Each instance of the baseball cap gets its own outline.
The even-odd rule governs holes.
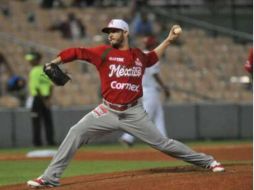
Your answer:
[[[42,58],[41,57],[41,55],[37,52],[28,52],[30,53],[26,53],[25,56],[25,60],[28,61],[32,61],[38,59]]]
[[[109,30],[112,29],[120,29],[124,31],[128,31],[129,33],[129,27],[128,25],[124,20],[120,19],[112,19],[108,24],[108,26],[103,28],[102,31],[102,32],[107,33],[109,33]]]

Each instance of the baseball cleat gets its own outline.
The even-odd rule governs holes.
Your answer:
[[[209,169],[210,169],[214,172],[224,172],[225,170],[225,168],[221,165],[222,164],[216,161],[213,161],[210,166]]]
[[[52,187],[56,187],[60,185],[58,182],[52,183],[45,180],[40,177],[39,178],[32,180],[27,181],[27,185],[32,188],[42,188],[46,187],[50,188]]]

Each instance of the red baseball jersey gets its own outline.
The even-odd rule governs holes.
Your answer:
[[[59,55],[64,63],[72,61],[77,59],[81,60],[85,60],[94,65],[95,65],[99,73],[101,81],[101,90],[103,98],[108,101],[115,104],[127,104],[133,102],[139,98],[143,95],[142,88],[142,79],[144,72],[145,68],[154,65],[158,60],[157,54],[153,51],[146,54],[137,48],[131,48],[128,50],[119,50],[106,45],[103,45],[92,48],[70,48],[62,51]],[[103,60],[102,56],[108,48],[112,48],[108,53]]]
[[[253,72],[253,48],[251,48],[249,52],[249,54],[248,59],[244,65],[246,71],[248,71],[251,75]]]

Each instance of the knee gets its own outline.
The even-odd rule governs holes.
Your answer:
[[[163,138],[154,145],[152,145],[153,147],[154,148],[158,150],[163,152],[168,150],[169,148],[170,147],[171,147],[173,143],[173,139],[170,139],[165,137]]]

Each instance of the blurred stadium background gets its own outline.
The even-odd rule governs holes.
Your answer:
[[[210,139],[214,138],[227,139],[252,138],[252,102],[253,92],[248,73],[243,69],[253,42],[253,2],[249,0],[198,0],[194,1],[182,0],[150,0],[146,1],[138,0],[87,0],[83,1],[67,0],[0,0],[0,53],[5,57],[14,73],[23,77],[27,80],[28,73],[31,68],[24,58],[25,54],[32,49],[39,51],[43,56],[43,62],[47,62],[56,56],[59,50],[70,47],[81,46],[94,46],[105,42],[106,37],[101,32],[101,28],[106,25],[111,18],[123,18],[130,24],[133,34],[131,42],[134,46],[142,47],[141,35],[135,32],[135,23],[142,14],[146,14],[148,20],[152,25],[153,34],[161,41],[168,33],[170,25],[177,23],[183,27],[183,34],[180,39],[168,49],[162,61],[162,78],[167,81],[171,91],[171,97],[165,104],[166,118],[168,126],[168,135],[173,138],[188,139]],[[60,143],[71,125],[78,121],[82,116],[100,102],[100,97],[98,93],[99,85],[98,75],[94,67],[84,62],[78,62],[74,64],[66,64],[65,69],[72,75],[72,82],[63,87],[56,87],[54,91],[54,99],[55,103],[53,109],[57,142]],[[6,85],[10,77],[4,64],[0,64],[0,137],[0,147],[31,146],[31,125],[29,112],[17,98],[20,94],[7,92]],[[64,38],[58,30],[50,30],[53,24],[65,19],[69,13],[73,13],[80,19],[84,26],[85,34],[82,38]]]

